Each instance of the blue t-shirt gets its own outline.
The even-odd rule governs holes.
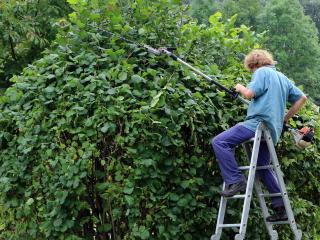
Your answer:
[[[249,89],[254,92],[254,97],[250,103],[247,112],[246,120],[240,124],[253,131],[255,131],[260,121],[265,122],[270,131],[274,143],[277,143],[280,137],[282,131],[285,111],[287,101],[293,104],[294,103],[303,96],[302,91],[298,88],[283,74],[275,70],[275,67],[270,65],[258,68],[254,73],[251,81],[247,87]]]

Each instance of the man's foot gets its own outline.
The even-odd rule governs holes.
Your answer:
[[[221,195],[225,197],[231,197],[240,192],[244,191],[246,188],[246,181],[242,181],[237,183],[231,184],[226,186],[225,190],[221,191],[220,194]]]
[[[285,208],[283,205],[282,207],[278,207],[274,209],[274,214],[269,216],[269,217],[266,218],[266,221],[269,222],[270,222],[287,221],[288,219]]]

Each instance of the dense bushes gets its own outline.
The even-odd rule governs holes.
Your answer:
[[[208,239],[214,229],[219,198],[218,191],[221,178],[208,142],[211,137],[243,118],[244,106],[217,92],[215,88],[169,58],[152,55],[134,45],[126,43],[94,27],[99,26],[134,40],[154,46],[178,46],[177,53],[215,77],[229,87],[250,77],[242,67],[241,56],[254,46],[259,38],[245,27],[233,28],[234,18],[226,23],[221,23],[219,14],[210,17],[211,27],[199,26],[183,15],[184,8],[178,3],[170,3],[166,0],[150,1],[70,1],[76,11],[70,15],[70,23],[64,21],[53,50],[46,53],[45,57],[25,69],[22,75],[12,78],[13,84],[0,99],[1,104],[0,117],[0,154],[1,230],[0,237],[6,239],[123,239]],[[317,195],[320,186],[316,178],[320,167],[317,145],[306,152],[297,154],[287,139],[280,144],[292,199],[302,228],[307,236],[314,236],[318,230],[319,210]],[[257,222],[262,225],[258,210],[254,208],[248,232],[249,239],[266,239],[264,227],[257,227]],[[240,212],[229,210],[230,221],[238,219]],[[305,119],[309,121],[313,112],[306,112]],[[227,232],[223,239],[230,239],[232,232]],[[290,235],[284,233],[283,238],[290,239]]]

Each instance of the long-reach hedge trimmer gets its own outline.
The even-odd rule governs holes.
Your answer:
[[[237,91],[236,93],[233,89],[229,89],[218,82],[211,77],[205,74],[201,71],[198,68],[194,67],[177,56],[171,51],[169,51],[169,48],[162,47],[157,49],[145,44],[141,44],[137,42],[128,39],[118,34],[113,33],[103,29],[95,27],[97,29],[106,33],[110,35],[115,36],[124,41],[142,48],[146,49],[150,53],[156,55],[160,55],[164,54],[170,57],[174,60],[180,63],[190,69],[197,74],[216,86],[220,91],[224,91],[234,99],[239,99],[243,104],[249,105],[250,101],[247,100],[241,97]],[[303,149],[311,145],[313,141],[314,137],[314,128],[308,127],[306,126],[300,129],[296,129],[289,126],[290,125],[284,125],[284,131],[289,131],[294,138],[295,144],[299,149]]]

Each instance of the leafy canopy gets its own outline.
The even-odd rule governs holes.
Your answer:
[[[58,18],[66,15],[70,10],[68,4],[63,0],[56,0],[52,1],[46,0],[29,0],[23,1],[8,0],[0,2],[0,77],[0,88],[9,86],[10,85],[8,80],[15,74],[20,73],[22,69],[34,60],[39,58],[40,54],[50,43],[55,37],[56,31],[54,25]]]

